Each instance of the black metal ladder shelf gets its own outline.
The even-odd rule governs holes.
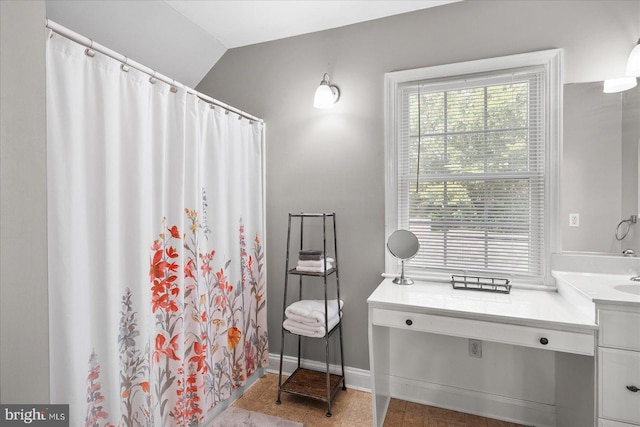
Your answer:
[[[291,332],[282,327],[277,404],[281,404],[281,393],[283,392],[327,402],[327,417],[331,417],[331,403],[339,388],[346,390],[344,371],[342,325],[342,309],[340,305],[339,269],[338,258],[335,213],[289,213],[288,225],[283,310],[283,324],[286,316],[289,276],[298,276],[299,280],[298,300],[302,300],[302,290],[303,278],[307,277],[310,281],[322,277],[324,284],[324,297],[326,311],[328,297],[328,287],[329,279],[335,277],[337,303],[339,319],[336,325],[329,329],[327,312],[325,311],[325,332],[323,337],[319,338],[305,337],[315,339],[323,339],[325,343],[325,372],[301,367],[301,357],[300,353],[302,336]],[[327,220],[332,219],[334,266],[322,272],[313,272],[299,271],[295,268],[290,268],[290,254],[292,219],[300,219],[300,250],[304,250],[304,224],[306,218],[315,219],[322,219],[323,255],[326,259],[328,254],[327,239]],[[282,379],[285,336],[297,336],[298,343],[297,368],[283,383]],[[337,330],[339,334],[339,345],[341,370],[340,374],[331,373],[329,365],[330,339]]]

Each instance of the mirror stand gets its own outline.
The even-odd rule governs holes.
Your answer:
[[[405,277],[404,272],[404,267],[405,259],[401,260],[401,274],[400,276],[395,278],[393,281],[394,284],[403,285],[410,285],[414,283],[414,282],[411,278]]]

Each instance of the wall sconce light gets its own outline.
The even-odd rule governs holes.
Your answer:
[[[627,67],[626,72],[627,76],[640,77],[640,38],[637,44],[632,50],[629,56],[627,63]]]
[[[627,60],[626,75],[625,77],[604,80],[603,93],[615,93],[625,91],[633,88],[637,86],[637,77],[640,77],[640,40],[638,40],[638,44],[633,48]]]
[[[333,108],[334,104],[339,101],[340,95],[340,90],[336,85],[332,85],[329,80],[328,74],[325,73],[321,82],[319,86],[316,90],[314,98],[314,107],[322,109]]]

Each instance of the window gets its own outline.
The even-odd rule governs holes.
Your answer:
[[[418,236],[421,247],[418,255],[405,265],[416,276],[445,277],[460,273],[509,278],[516,284],[543,285],[548,282],[550,253],[555,249],[557,202],[558,119],[559,105],[558,86],[559,50],[536,53],[387,74],[387,236],[397,228],[409,229]],[[388,258],[387,271],[391,272],[396,263]]]

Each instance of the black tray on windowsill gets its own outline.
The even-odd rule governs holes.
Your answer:
[[[509,279],[477,276],[457,275],[452,275],[451,282],[453,289],[469,290],[509,294],[512,286],[510,283]]]

